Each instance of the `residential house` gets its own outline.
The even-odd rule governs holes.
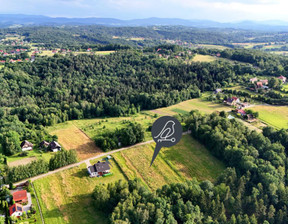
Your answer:
[[[245,116],[246,114],[246,112],[242,109],[238,109],[237,108],[236,113],[242,116]]]
[[[262,82],[258,81],[260,82],[256,82],[257,89],[258,88],[262,88],[263,86]]]
[[[264,80],[260,80],[260,82],[264,85],[268,85],[268,80],[266,79]]]
[[[235,97],[231,97],[233,98],[229,98],[225,101],[223,102],[226,102],[227,105],[232,106],[236,105],[237,103],[241,103],[240,102],[239,98]]]
[[[50,143],[46,141],[42,141],[40,144],[40,148],[48,148]]]
[[[18,217],[22,216],[23,212],[23,206],[20,204],[16,203],[14,204],[9,208],[9,212],[10,216],[13,216]]]
[[[95,177],[104,176],[102,175],[106,174],[110,173],[110,166],[108,161],[102,162],[98,161],[97,163],[93,165],[88,167],[87,169],[90,176],[91,177]]]
[[[283,83],[287,82],[286,81],[286,77],[285,77],[281,75],[282,76],[276,77],[281,80],[282,80]]]
[[[15,202],[16,203],[23,204],[21,203],[26,203],[28,202],[27,191],[25,190],[19,190],[21,191],[17,191],[12,194],[13,195],[13,199]]]
[[[258,78],[256,77],[252,78],[251,77],[250,82],[253,83],[258,81]]]
[[[54,152],[61,151],[61,147],[59,143],[55,141],[53,141],[49,144],[48,148],[52,151]]]
[[[219,88],[215,90],[214,93],[215,94],[223,92],[222,91],[222,89],[219,89]]]
[[[247,102],[242,102],[244,103],[239,103],[239,107],[237,108],[241,109],[246,108],[251,105]]]
[[[33,148],[33,144],[29,142],[26,140],[22,142],[20,146],[21,146],[22,151],[26,151],[34,149]]]

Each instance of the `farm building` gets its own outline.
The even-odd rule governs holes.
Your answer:
[[[49,149],[54,152],[61,151],[61,147],[59,143],[55,141],[52,141],[49,145]]]
[[[9,212],[10,216],[13,216],[18,217],[22,216],[23,212],[23,206],[20,204],[16,203],[14,204],[9,208]]]
[[[102,175],[106,174],[110,173],[110,167],[109,162],[105,161],[106,162],[102,162],[98,161],[97,163],[93,165],[88,167],[87,169],[90,176],[91,177],[95,177],[104,176]]]
[[[28,202],[27,191],[25,190],[19,190],[21,191],[17,191],[12,194],[13,196],[13,200],[17,203],[21,203],[19,204],[26,203]]]
[[[34,150],[33,149],[33,144],[26,140],[22,142],[20,146],[21,146],[22,151]]]

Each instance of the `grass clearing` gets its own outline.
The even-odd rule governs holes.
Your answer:
[[[25,163],[29,160],[33,161],[31,160],[38,159],[43,159],[48,162],[52,156],[54,154],[51,152],[43,152],[43,154],[40,150],[34,149],[31,151],[27,151],[28,155],[25,157],[19,155],[23,152],[21,152],[7,158],[7,161],[9,165],[9,167],[11,163],[13,167],[13,164],[20,165],[27,164]]]
[[[66,223],[75,224],[90,224],[99,223],[104,224],[108,223],[108,219],[106,215],[100,212],[98,212],[93,208],[91,195],[96,185],[104,183],[110,183],[121,179],[125,181],[125,178],[113,160],[111,160],[113,176],[97,178],[90,178],[87,173],[86,164],[57,173],[41,179],[36,180],[34,184],[40,203],[41,208],[45,219],[45,224],[62,224]]]
[[[217,60],[217,58],[209,55],[205,55],[197,54],[197,56],[196,54],[192,60],[194,62],[212,62],[216,60]]]
[[[190,112],[192,110],[198,110],[201,112],[207,113],[211,113],[215,111],[229,111],[232,109],[231,108],[225,105],[220,104],[205,100],[205,95],[204,95],[200,98],[198,98],[185,101],[178,104],[167,107],[154,110],[152,111],[161,115],[174,115],[179,113],[182,114],[186,114]]]
[[[287,129],[288,127],[288,107],[286,106],[272,106],[258,105],[254,107],[251,110],[259,112],[259,119],[268,124],[275,127],[280,129],[282,128]]]
[[[71,122],[67,122],[65,123],[60,125],[55,127],[55,126],[49,129],[51,135],[57,135],[60,143],[67,150],[75,149],[77,153],[77,155],[80,160],[84,160],[91,157],[98,155],[102,152],[88,136],[78,128]]]

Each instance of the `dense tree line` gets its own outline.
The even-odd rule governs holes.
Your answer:
[[[26,165],[22,165],[15,167],[9,167],[8,170],[8,175],[7,175],[9,182],[15,182],[35,176],[45,173],[46,173],[50,170],[52,170],[77,162],[77,156],[75,150],[66,151],[64,150],[57,152],[54,156],[53,155],[49,161],[49,163],[44,160],[39,160],[33,161],[30,163]]]
[[[119,129],[117,129],[113,132],[107,132],[101,136],[98,136],[95,140],[96,145],[104,151],[109,151],[118,148],[133,145],[137,143],[142,142],[144,139],[144,130],[142,126],[138,123],[129,122],[127,126],[123,128]]]
[[[69,151],[64,150],[62,151],[60,151],[57,153],[52,157],[51,158],[49,162],[49,168],[50,170],[54,170],[61,167],[66,166],[70,164],[76,163],[77,161],[77,155],[75,150],[67,150]]]
[[[278,135],[275,130],[264,131],[264,135],[250,130],[245,126],[235,120],[227,120],[226,113],[222,112],[218,115],[214,113],[210,115],[203,115],[196,111],[192,111],[185,119],[192,136],[201,142],[217,157],[230,167],[220,176],[214,184],[209,181],[199,182],[195,180],[164,186],[155,193],[150,193],[136,180],[126,183],[121,181],[96,187],[92,196],[97,209],[104,209],[110,216],[111,223],[230,223],[237,224],[248,223],[283,224],[288,222],[287,215],[287,170],[286,163],[287,159],[285,148],[277,139],[263,136]]]
[[[47,173],[49,170],[49,166],[47,162],[43,160],[35,160],[37,161],[32,161],[32,162],[26,165],[22,165],[15,167],[13,167],[9,168],[8,177],[9,181],[12,182],[16,182],[20,180],[26,179],[31,177],[36,176],[40,174]]]
[[[65,57],[57,56],[19,65],[14,64],[4,70],[0,75],[2,97],[0,101],[0,106],[14,108],[10,111],[10,115],[17,115],[22,122],[27,121],[34,124],[51,125],[71,119],[91,118],[102,116],[121,116],[144,109],[150,109],[168,106],[189,99],[200,96],[200,91],[212,90],[218,87],[227,85],[232,82],[236,77],[233,66],[228,64],[205,64],[199,63],[187,64],[182,61],[167,61],[134,51],[126,51],[102,57],[98,56],[81,55],[74,57]]]

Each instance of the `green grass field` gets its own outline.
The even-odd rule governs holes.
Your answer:
[[[108,223],[108,219],[103,213],[95,211],[93,207],[91,195],[96,185],[106,183],[114,182],[120,179],[126,180],[124,176],[114,162],[111,160],[113,175],[108,177],[90,178],[87,173],[86,164],[83,164],[79,167],[69,169],[35,181],[34,184],[38,197],[40,200],[40,204],[45,220],[45,224],[62,224],[66,223],[73,224],[88,224],[101,223],[105,224]]]
[[[258,105],[252,108],[253,111],[258,111],[259,113],[259,119],[268,124],[269,125],[273,126],[280,129],[283,128],[287,129],[288,127],[288,107],[286,106],[263,106]]]
[[[130,149],[112,154],[114,159],[109,160],[112,165],[111,171],[113,175],[108,177],[92,178],[89,177],[86,169],[86,164],[83,164],[79,167],[73,168],[36,180],[34,184],[45,220],[45,224],[57,224],[72,223],[70,224],[108,223],[107,217],[93,209],[91,194],[96,185],[104,183],[108,183],[116,181],[120,179],[124,180],[130,179],[139,178],[146,187],[153,191],[166,184],[184,181],[195,177],[199,180],[208,179],[212,181],[225,169],[223,163],[213,157],[207,149],[187,134],[176,146],[169,148],[163,148],[151,168],[150,164],[155,144],[149,144],[141,146],[137,146]],[[90,161],[91,165],[99,160]]]
[[[199,46],[212,49],[216,49],[223,50],[228,49],[230,48],[225,46],[219,45],[206,44],[202,44]]]
[[[190,112],[192,110],[199,110],[200,112],[207,113],[211,113],[215,111],[229,111],[232,109],[231,108],[223,104],[214,103],[205,99],[205,97],[210,94],[202,94],[204,95],[200,98],[193,99],[185,101],[175,105],[167,107],[154,110],[151,112],[157,113],[160,115],[174,115],[179,113],[182,114],[186,114]]]
[[[218,59],[214,57],[209,55],[204,55],[198,54],[191,60],[194,62],[212,62],[216,60]]]

